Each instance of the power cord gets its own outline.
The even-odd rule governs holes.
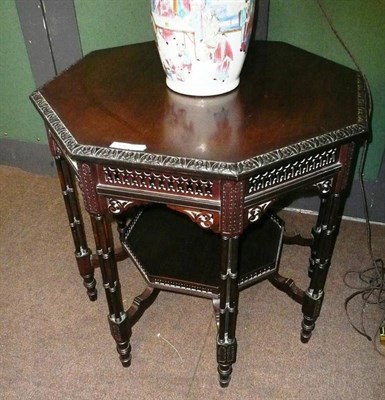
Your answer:
[[[366,193],[363,179],[364,175],[363,171],[367,149],[367,143],[366,141],[360,164],[360,182],[364,206],[366,226],[367,245],[372,267],[361,270],[351,270],[346,272],[343,278],[345,285],[350,288],[355,290],[351,295],[346,298],[344,304],[347,317],[352,327],[360,334],[365,337],[370,341],[373,341],[376,351],[385,357],[385,353],[379,349],[377,339],[381,330],[385,325],[385,269],[383,260],[375,257],[373,253],[372,237]],[[377,305],[382,311],[382,315],[374,333],[371,337],[365,327],[365,317],[366,310],[369,305]],[[349,315],[348,308],[349,302],[358,296],[361,296],[362,306],[360,316],[360,328],[358,328]],[[350,276],[361,282],[360,286],[353,285],[347,281]]]
[[[359,178],[365,215],[366,227],[367,244],[369,255],[371,262],[371,267],[361,270],[350,270],[344,275],[343,280],[346,286],[356,291],[346,298],[344,304],[347,317],[350,324],[358,333],[374,343],[375,350],[384,357],[385,353],[379,349],[377,337],[384,328],[385,324],[385,272],[384,261],[380,258],[375,258],[373,253],[372,236],[367,199],[364,181],[364,169],[368,148],[368,141],[365,141],[364,147],[361,156],[359,168]],[[368,116],[370,122],[372,117],[372,98],[369,84],[358,63],[350,50],[335,28],[329,15],[322,4],[322,0],[315,0],[330,28],[363,78],[366,86],[368,97]],[[369,305],[376,305],[380,308],[382,315],[376,330],[372,336],[368,335],[365,325],[365,317],[366,310]],[[356,296],[361,296],[362,306],[360,316],[360,328],[354,323],[348,312],[348,305]],[[359,286],[353,285],[347,282],[347,277],[353,276],[363,283]]]

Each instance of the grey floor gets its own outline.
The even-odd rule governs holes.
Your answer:
[[[344,285],[342,278],[347,269],[363,269],[370,265],[366,244],[365,224],[343,221],[326,287],[326,298],[313,337],[307,345],[301,344],[299,337],[301,314],[300,306],[265,281],[241,292],[237,327],[238,355],[229,389],[221,389],[217,382],[215,355],[215,340],[216,330],[210,300],[163,292],[134,328],[131,341],[133,360],[130,369],[121,367],[107,323],[107,308],[100,277],[97,271],[99,298],[94,304],[88,301],[74,261],[72,241],[57,179],[30,174],[15,168],[0,166],[0,399],[10,400],[19,399],[111,399],[118,400],[165,399],[170,400],[213,399],[306,399],[377,400],[385,397],[385,357],[374,350],[373,344],[355,332],[347,320],[344,309],[344,299],[353,291]],[[284,246],[280,270],[306,288],[308,249],[295,246]],[[144,285],[140,275],[127,260],[119,264],[125,302],[127,306]],[[286,227],[289,231],[308,232],[314,222],[311,216],[285,212]],[[374,251],[377,257],[385,257],[385,226],[372,226]],[[379,309],[371,306],[365,312],[368,331],[373,332],[381,315]],[[358,320],[361,308],[359,301],[351,305],[351,315]]]

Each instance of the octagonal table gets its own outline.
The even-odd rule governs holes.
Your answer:
[[[159,289],[181,291],[213,298],[218,321],[217,358],[221,386],[228,384],[236,354],[236,319],[238,308],[238,293],[242,286],[268,277],[272,283],[302,305],[303,319],[301,337],[304,343],[310,338],[324,298],[324,286],[331,260],[344,203],[354,169],[357,146],[368,136],[367,95],[362,77],[355,71],[287,44],[275,42],[256,42],[251,44],[238,89],[227,94],[205,98],[183,96],[168,90],[154,43],[150,42],[93,52],[33,94],[31,99],[46,122],[50,146],[57,165],[75,246],[76,260],[90,299],[96,300],[95,266],[100,266],[109,309],[109,323],[123,365],[128,366],[131,360],[130,345],[131,327],[155,297]],[[277,272],[283,225],[269,210],[271,205],[293,191],[301,193],[311,186],[320,194],[320,212],[312,233],[308,288],[305,292]],[[123,244],[141,270],[150,288],[136,298],[130,310],[124,310],[116,261],[125,257],[114,252],[110,214],[116,215]],[[97,257],[89,250],[80,212],[75,181],[79,183],[86,210],[91,215]],[[175,256],[171,242],[165,242],[176,229],[179,233],[174,238],[188,241],[194,234],[197,240],[185,249],[187,274],[183,266],[183,253]],[[204,246],[199,260],[211,259],[210,263],[196,267],[189,260],[189,250],[199,252]],[[168,257],[180,266],[169,273],[164,259]],[[212,262],[211,248],[219,249],[219,263]],[[142,209],[129,223],[127,214],[138,207]],[[155,253],[155,242],[167,252]],[[163,267],[156,269],[156,259],[163,261]],[[195,223],[179,219],[184,214]],[[251,228],[250,239],[241,240]],[[243,260],[252,260],[248,267],[243,267]],[[198,278],[208,270],[210,278]],[[164,206],[143,207],[150,203]],[[192,227],[199,226],[203,234]]]

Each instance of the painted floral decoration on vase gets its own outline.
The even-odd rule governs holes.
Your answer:
[[[165,73],[167,86],[171,89],[182,94],[197,96],[210,96],[229,92],[238,86],[240,73],[244,62],[251,34],[255,7],[255,0],[151,0],[152,17],[157,46]]]

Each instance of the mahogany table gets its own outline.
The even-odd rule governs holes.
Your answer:
[[[51,150],[56,162],[74,241],[76,260],[90,299],[95,300],[97,295],[93,269],[100,265],[109,311],[109,324],[123,365],[128,366],[131,360],[130,345],[131,327],[155,297],[160,288],[205,296],[213,299],[217,314],[217,359],[221,386],[228,384],[237,353],[235,331],[239,289],[267,277],[302,306],[303,317],[301,338],[304,343],[310,338],[324,298],[324,286],[330,264],[344,203],[354,169],[357,147],[368,135],[367,95],[362,77],[355,71],[287,44],[275,42],[256,42],[251,44],[238,89],[227,94],[210,98],[186,97],[168,90],[154,42],[94,51],[30,96],[45,121]],[[270,212],[271,205],[294,191],[301,193],[309,187],[317,189],[321,200],[318,218],[312,233],[308,288],[304,291],[278,273],[278,265],[283,223]],[[149,286],[143,294],[137,297],[129,310],[124,310],[116,261],[124,257],[114,252],[110,215],[116,215],[123,244],[139,267]],[[199,261],[211,260],[202,267],[190,261],[189,249],[185,250],[186,268],[183,268],[183,256],[174,254],[170,241],[164,241],[155,249],[156,237],[163,238],[176,231],[175,239],[188,241],[190,236],[196,238],[191,248],[197,252]],[[91,217],[96,246],[96,257],[89,249],[79,208],[76,180],[80,187],[85,207]],[[169,274],[166,262],[158,271],[154,264],[169,258],[179,266]],[[209,277],[200,279],[203,270],[209,271]],[[127,213],[138,208],[139,212],[127,218]],[[151,228],[153,220],[159,230],[166,229],[163,233]],[[168,246],[166,252],[154,252],[163,246]],[[164,205],[140,208],[148,204]]]

